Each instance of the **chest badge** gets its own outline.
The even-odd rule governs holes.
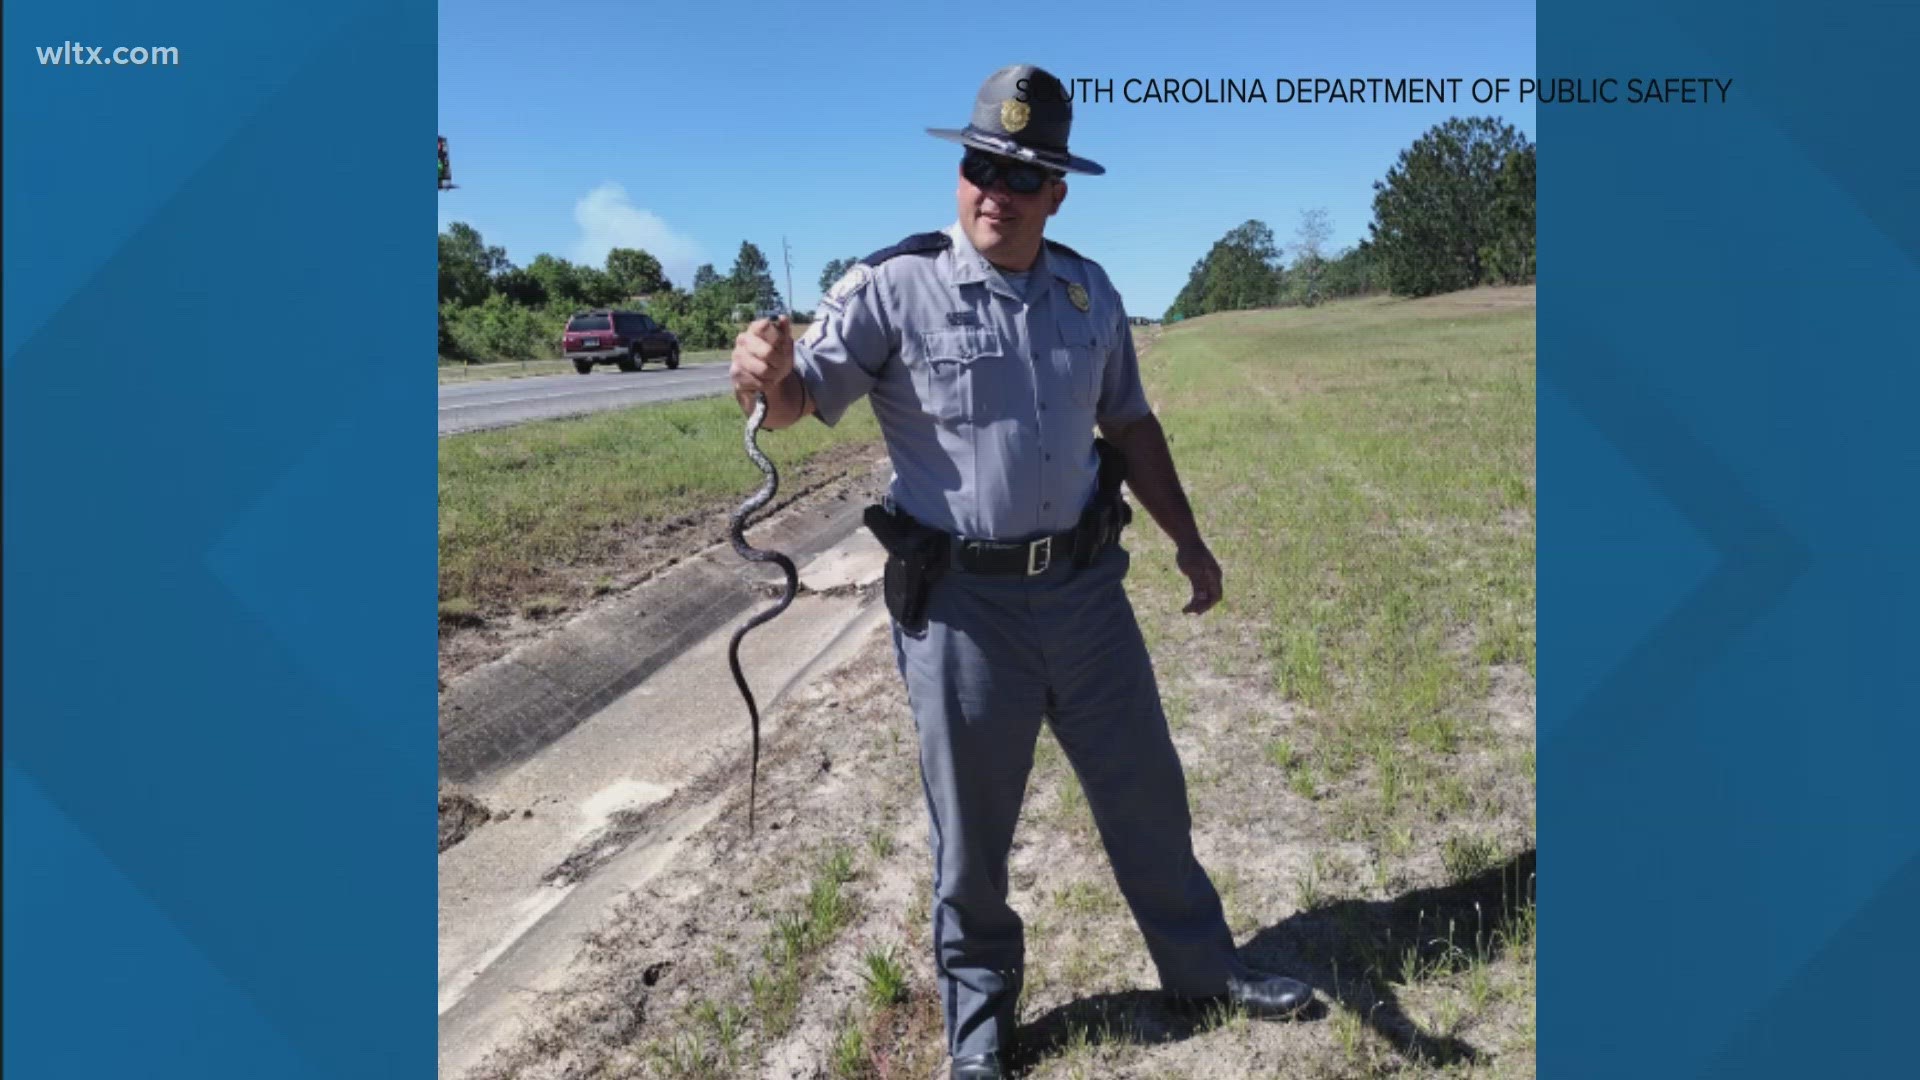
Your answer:
[[[1088,312],[1090,305],[1090,298],[1086,289],[1078,283],[1070,283],[1067,290],[1069,299],[1077,310],[1083,313]]]

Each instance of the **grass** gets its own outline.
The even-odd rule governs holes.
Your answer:
[[[745,1013],[734,1005],[719,1006],[712,1002],[703,1000],[695,1007],[694,1018],[697,1026],[709,1033],[713,1044],[718,1049],[717,1060],[725,1065],[730,1072],[737,1072],[743,1060],[742,1038],[745,1028]]]
[[[718,1076],[718,1064],[712,1057],[705,1043],[693,1032],[680,1032],[669,1038],[652,1040],[646,1048],[646,1056],[657,1074],[673,1078],[701,1078]]]
[[[645,1043],[644,1054],[654,1075],[680,1080],[739,1075],[753,1056],[790,1032],[798,1020],[804,985],[822,953],[832,945],[855,913],[855,904],[844,887],[856,877],[852,850],[834,845],[817,857],[805,895],[794,907],[775,912],[756,967],[745,977],[750,1009],[703,999],[694,1004],[678,1022]],[[858,1056],[862,1051],[857,1041],[846,1047],[836,1042],[835,1062],[842,1052]],[[897,964],[892,970],[904,998],[905,971]],[[722,967],[731,970],[737,963],[731,958]]]
[[[1238,937],[1299,918],[1325,947],[1293,959],[1324,965],[1336,1006],[1322,1035],[1268,1044],[1307,1074],[1374,1075],[1459,1071],[1430,1040],[1469,1037],[1505,1074],[1531,1074],[1532,905],[1486,915],[1492,926],[1425,924],[1417,942],[1392,937],[1361,912],[1409,890],[1480,880],[1531,842],[1532,746],[1488,722],[1494,666],[1533,673],[1533,306],[1467,295],[1421,302],[1373,299],[1300,310],[1230,313],[1168,327],[1142,358],[1143,375],[1201,526],[1226,573],[1227,601],[1201,621],[1178,613],[1188,594],[1166,538],[1149,523],[1128,533],[1134,557],[1128,588],[1153,652],[1172,731],[1205,750],[1188,775],[1197,838],[1211,832],[1224,852],[1272,841],[1295,847],[1296,858],[1208,861]],[[1096,928],[1126,921],[1085,882],[1067,877],[1024,899],[1021,915],[1050,928],[1050,949],[1029,951],[1030,980],[1047,987],[1038,1009],[1111,989],[1113,957],[1088,946]],[[1046,798],[1028,808],[1022,828],[1075,831],[1086,797],[1043,736],[1033,787]],[[1042,1078],[1075,1075],[1086,1055],[1068,1045],[1033,1073]],[[1422,1032],[1413,1044],[1389,1038],[1391,1005]],[[1203,1038],[1241,1039],[1225,1014],[1205,1023]],[[1247,806],[1286,809],[1281,817],[1244,813]]]
[[[761,952],[767,968],[748,977],[756,1015],[771,1038],[778,1038],[791,1028],[797,1007],[802,976],[809,961],[831,943],[852,915],[853,904],[843,888],[853,877],[852,852],[843,847],[833,847],[819,860],[801,907],[776,914],[770,938]]]
[[[1449,880],[1456,882],[1465,881],[1497,865],[1498,851],[1490,838],[1474,835],[1447,837],[1442,846],[1442,860]]]
[[[1055,810],[1061,820],[1074,823],[1084,822],[1091,828],[1091,818],[1084,791],[1077,777],[1069,773],[1058,788],[1055,800]]]
[[[1208,653],[1234,670],[1265,669],[1270,686],[1310,718],[1266,749],[1296,794],[1307,796],[1326,782],[1347,781],[1345,798],[1364,788],[1388,823],[1435,805],[1434,785],[1447,770],[1421,767],[1455,759],[1486,691],[1484,668],[1499,662],[1534,668],[1532,548],[1533,314],[1530,306],[1464,313],[1443,303],[1367,300],[1304,311],[1234,313],[1169,329],[1142,364],[1202,527],[1228,574],[1228,617],[1249,623],[1256,643],[1228,642]],[[1155,529],[1136,531],[1136,579],[1161,612],[1184,592]],[[1350,783],[1360,771],[1373,774],[1371,784]]]
[[[841,1028],[837,1034],[830,1053],[830,1074],[838,1080],[851,1080],[865,1075],[869,1061],[867,1053],[864,1030],[850,1018]]]
[[[571,363],[560,359],[531,359],[520,361],[473,363],[452,362],[442,359],[437,366],[437,379],[439,385],[568,373],[574,372]]]
[[[477,603],[468,597],[457,597],[440,601],[438,605],[438,618],[442,625],[457,626],[479,625],[485,621]]]
[[[1279,738],[1268,743],[1266,749],[1268,760],[1285,773],[1290,774],[1300,762],[1298,753],[1287,739]]]
[[[528,616],[548,616],[601,590],[616,573],[619,552],[633,534],[697,512],[729,509],[761,484],[761,475],[741,450],[741,413],[732,399],[708,397],[448,437],[439,441],[439,595],[443,620],[466,625],[533,605]],[[812,420],[764,437],[761,445],[780,468],[789,492],[798,467],[833,447],[873,444],[879,435],[869,407],[856,405],[834,429]],[[713,534],[685,540],[694,545],[721,539],[719,528]]]
[[[1295,878],[1295,902],[1300,910],[1309,911],[1319,907],[1329,898],[1326,889],[1323,855],[1316,851],[1311,856],[1307,864]]]
[[[1053,906],[1071,915],[1095,917],[1119,913],[1122,909],[1121,898],[1110,881],[1079,880],[1054,893]]]
[[[895,949],[890,946],[870,948],[863,956],[861,976],[867,991],[867,1000],[872,1008],[879,1009],[905,1002],[907,995],[907,980],[905,967]]]

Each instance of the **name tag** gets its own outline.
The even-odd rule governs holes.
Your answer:
[[[977,312],[968,310],[966,311],[951,311],[946,314],[947,325],[956,327],[963,326],[980,326],[980,321]]]

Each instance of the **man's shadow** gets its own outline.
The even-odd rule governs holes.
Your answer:
[[[1331,999],[1358,1014],[1405,1058],[1435,1067],[1482,1060],[1482,1053],[1460,1039],[1424,1031],[1400,1007],[1393,987],[1411,971],[1431,972],[1436,966],[1499,957],[1509,946],[1503,930],[1510,916],[1533,899],[1536,852],[1530,849],[1452,886],[1416,890],[1387,901],[1343,900],[1296,914],[1259,932],[1240,949],[1241,960],[1257,970],[1297,978],[1316,989],[1316,1001],[1300,1014],[1299,1020],[1323,1019],[1328,1011],[1321,998]],[[1190,1016],[1171,1009],[1158,991],[1129,991],[1088,996],[1055,1008],[1019,1028],[1010,1066],[1019,1075],[1073,1044],[1120,1042],[1148,1045],[1182,1041],[1221,1022],[1219,1008]]]

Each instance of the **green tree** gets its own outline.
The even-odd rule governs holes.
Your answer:
[[[457,354],[476,360],[495,361],[527,359],[551,351],[550,329],[538,312],[509,302],[504,296],[496,293],[487,296],[481,304],[466,307],[446,306],[441,310],[447,324],[447,332]]]
[[[1295,255],[1292,270],[1292,292],[1295,298],[1310,307],[1326,297],[1326,291],[1322,278],[1326,262],[1326,247],[1331,238],[1332,228],[1328,213],[1323,207],[1301,210],[1300,221],[1296,229]]]
[[[587,302],[584,297],[579,273],[580,269],[566,259],[543,253],[534,257],[525,268],[526,274],[536,282],[549,301],[583,305]]]
[[[439,301],[468,305],[478,304],[489,294],[492,275],[510,267],[503,248],[486,246],[480,233],[468,224],[455,222],[439,235],[438,249],[439,271]]]
[[[495,275],[492,283],[494,291],[504,296],[513,303],[532,308],[544,307],[551,299],[540,279],[524,268],[510,268]]]
[[[830,259],[823,268],[819,280],[820,292],[824,295],[859,261],[853,258],[844,259]]]
[[[1453,118],[1429,130],[1401,154],[1384,179],[1375,183],[1374,220],[1370,228],[1373,245],[1388,288],[1396,294],[1418,296],[1471,287],[1487,279],[1481,251],[1490,244],[1501,245],[1493,218],[1502,167],[1512,152],[1521,152],[1531,162],[1531,143],[1513,127],[1490,118]],[[1531,252],[1530,234],[1525,247]]]
[[[1187,280],[1171,305],[1163,315],[1163,321],[1175,321],[1200,314],[1199,306],[1205,275],[1206,260],[1203,256],[1190,269]]]
[[[658,258],[643,250],[630,248],[613,248],[607,256],[604,268],[625,296],[650,295],[670,287]]]
[[[1381,287],[1376,280],[1372,245],[1363,239],[1357,246],[1342,251],[1326,262],[1319,279],[1319,290],[1324,297],[1344,297],[1360,295],[1376,291]]]
[[[1507,152],[1495,180],[1493,199],[1488,216],[1488,236],[1481,248],[1481,262],[1488,281],[1505,284],[1531,283],[1535,275],[1535,148],[1531,145]]]
[[[750,305],[755,311],[767,311],[784,306],[770,270],[770,265],[765,255],[751,242],[743,241],[728,279],[736,304]]]
[[[1212,312],[1270,306],[1278,302],[1286,280],[1279,266],[1280,255],[1269,226],[1257,220],[1249,220],[1225,234],[1191,270],[1186,284],[1168,310],[1167,318],[1187,318]]]
[[[667,283],[664,289],[651,295],[648,304],[648,313],[677,336],[683,348],[688,350],[725,348],[731,346],[738,329],[733,317],[735,307],[738,302],[734,277],[721,277],[711,264],[703,264],[695,270],[692,289],[683,291]],[[764,273],[766,264],[763,256],[759,262]],[[752,245],[743,245],[743,257]]]
[[[691,345],[682,331],[682,324],[691,304],[691,295],[669,285],[661,290],[650,295],[647,306],[647,313],[657,321],[681,337],[683,346]]]
[[[1263,264],[1270,267],[1277,262],[1280,256],[1271,228],[1257,219],[1251,219],[1231,230],[1222,238],[1222,242],[1247,253]]]
[[[628,294],[614,276],[599,268],[588,266],[579,266],[574,270],[581,300],[586,305],[592,307],[612,307],[621,303]]]
[[[712,349],[730,346],[736,331],[731,318],[732,304],[730,284],[716,276],[703,287],[690,293],[672,288],[653,295],[649,302],[649,314],[676,335],[684,349]]]
[[[612,276],[599,268],[575,264],[566,259],[543,253],[535,257],[525,268],[525,275],[538,285],[548,304],[562,304],[577,307],[606,307],[619,303],[626,294]]]

